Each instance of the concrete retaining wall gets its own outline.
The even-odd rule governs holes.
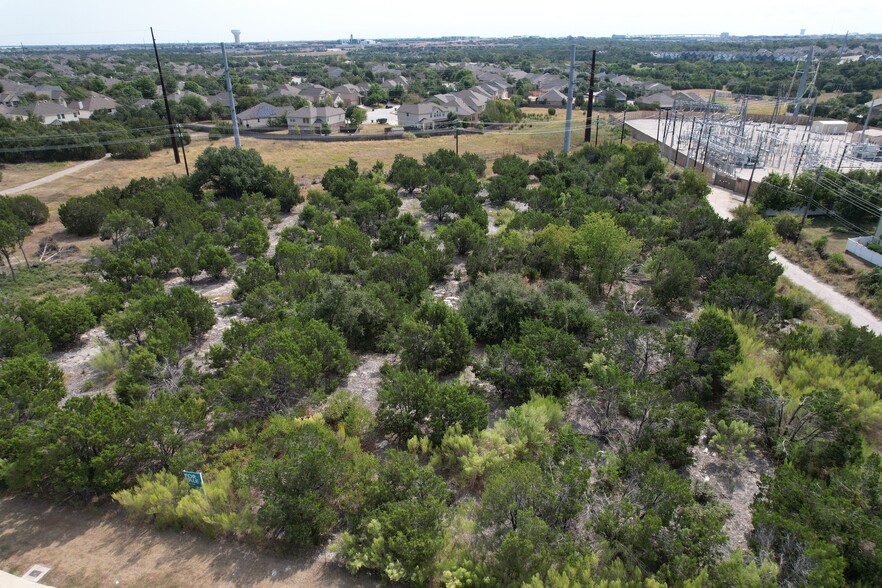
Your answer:
[[[882,267],[882,254],[876,252],[869,249],[866,245],[872,242],[873,237],[869,236],[848,239],[846,247],[846,251],[854,255],[859,258],[877,266]]]

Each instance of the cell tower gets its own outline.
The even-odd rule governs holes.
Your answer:
[[[230,31],[232,33],[234,37],[235,45],[238,46],[240,45],[240,40],[241,30],[235,29],[234,29]]]

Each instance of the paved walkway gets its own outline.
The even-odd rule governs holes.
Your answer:
[[[833,287],[819,280],[805,270],[773,251],[769,256],[783,266],[785,276],[797,285],[804,288],[831,307],[835,311],[849,317],[854,325],[866,327],[878,335],[882,335],[882,321],[866,308],[860,304],[836,291]],[[714,186],[711,193],[708,197],[709,202],[717,214],[724,218],[731,219],[733,215],[731,211],[743,202],[743,197],[723,188]]]
[[[102,158],[94,160],[89,160],[44,177],[0,192],[0,195],[11,195],[26,191],[38,186],[52,182],[60,178],[87,168],[92,166],[110,157],[110,153]]]

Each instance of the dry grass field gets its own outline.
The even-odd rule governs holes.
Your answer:
[[[256,139],[243,134],[242,147],[256,149],[267,163],[289,168],[303,188],[317,183],[328,168],[345,164],[351,157],[363,168],[369,168],[380,160],[389,169],[396,154],[401,153],[417,158],[441,148],[455,149],[455,138],[451,136],[359,142],[334,143]],[[71,197],[87,195],[106,185],[123,186],[134,178],[185,174],[184,165],[175,165],[172,153],[170,149],[155,152],[143,160],[107,160],[27,191],[48,205],[50,212],[50,221],[37,227],[26,243],[26,250],[30,253],[36,250],[39,239],[50,236],[60,245],[75,244],[84,254],[91,246],[99,243],[97,238],[76,238],[66,233],[60,223],[57,214],[58,206]],[[547,108],[524,108],[532,117],[524,121],[522,128],[511,131],[461,135],[459,139],[460,152],[474,152],[488,159],[488,164],[501,155],[515,153],[532,160],[545,151],[561,151],[565,124],[565,109],[559,108],[554,116],[548,117]],[[26,164],[7,165],[3,170],[2,188],[7,189],[47,176],[77,162],[66,163]],[[191,170],[200,153],[210,146],[233,146],[232,137],[209,143],[206,133],[193,133],[193,143],[186,150]],[[583,144],[585,113],[577,110],[573,115],[572,148],[577,148]],[[602,126],[599,141],[619,138],[618,130]]]

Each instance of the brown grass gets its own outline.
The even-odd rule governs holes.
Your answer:
[[[52,174],[72,166],[79,162],[70,162],[34,163],[0,165],[0,173],[2,173],[2,180],[0,180],[0,192],[38,179]]]

